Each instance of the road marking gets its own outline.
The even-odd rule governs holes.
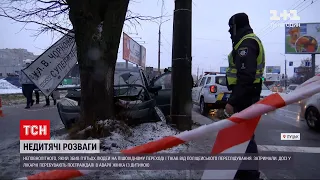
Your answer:
[[[267,176],[260,170],[260,179],[267,180],[268,180]]]
[[[303,121],[304,119],[301,119],[297,121],[297,118],[293,118],[293,117],[281,115],[273,113],[274,114],[268,114],[268,117],[266,117],[267,118],[269,117],[270,118],[273,120],[279,121],[285,123],[299,128],[303,128],[304,127],[302,123],[304,123],[304,121]],[[290,121],[282,120],[285,118],[292,119],[296,121]]]
[[[284,146],[266,145],[258,145],[258,147],[259,151],[270,152],[289,152],[306,153],[320,153],[320,147],[307,147],[289,146]]]
[[[287,112],[295,114],[299,114],[299,112],[292,111],[285,109],[282,108],[278,109],[278,110]],[[300,110],[299,109],[299,111],[300,111]]]

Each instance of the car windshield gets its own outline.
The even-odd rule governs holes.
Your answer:
[[[140,73],[137,71],[131,71],[119,70],[115,70],[114,79],[114,84],[115,86],[120,85],[135,85],[133,84],[142,85],[143,87],[143,82]],[[115,96],[135,96],[139,94],[140,91],[141,93],[142,87],[135,86],[131,87],[127,86],[122,86],[124,87],[116,87],[115,90]]]
[[[291,90],[295,90],[297,86],[289,86],[288,89]]]

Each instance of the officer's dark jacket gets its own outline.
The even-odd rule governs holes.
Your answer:
[[[256,103],[252,101],[256,101],[260,98],[261,88],[261,84],[254,84],[257,67],[257,58],[259,54],[259,46],[255,39],[248,38],[243,41],[237,49],[245,47],[249,49],[246,56],[240,57],[239,53],[233,49],[233,59],[237,69],[237,84],[235,85],[228,86],[229,89],[233,91],[228,101],[228,103],[234,107],[242,106],[241,110],[249,106],[254,103]],[[241,38],[248,34],[253,33],[252,27],[248,26],[238,30],[234,39],[233,40],[233,48],[241,39]]]

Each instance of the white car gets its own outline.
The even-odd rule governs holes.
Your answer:
[[[192,90],[192,99],[193,103],[199,105],[200,107],[200,113],[204,115],[207,113],[210,108],[213,109],[217,109],[223,107],[224,107],[224,105],[221,101],[217,101],[217,99],[218,95],[222,93],[226,93],[226,95],[225,99],[227,99],[229,95],[228,92],[230,92],[227,87],[226,77],[225,74],[215,73],[211,72],[207,72],[198,82]]]
[[[309,127],[314,130],[320,130],[320,93],[318,93],[308,98],[301,101],[300,102],[300,106],[301,110],[300,113],[300,117],[305,119]]]
[[[263,84],[262,85],[262,90],[260,96],[261,100],[262,99],[274,93],[274,92],[271,91],[268,87]]]
[[[284,93],[288,94],[295,90],[299,85],[295,84],[292,84],[288,86],[286,92]]]

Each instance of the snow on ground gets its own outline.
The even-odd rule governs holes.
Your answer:
[[[179,132],[163,122],[158,122],[156,123],[148,123],[142,124],[132,129],[132,135],[128,137],[123,133],[117,130],[110,136],[101,140],[101,146],[104,153],[118,152],[123,149],[125,149],[160,139],[164,137],[175,135]],[[188,179],[190,171],[164,170],[141,170],[137,171],[131,170],[132,171],[125,170],[113,171],[109,171],[100,171],[94,172],[86,176],[81,177],[76,179]],[[184,153],[188,151],[188,144],[184,144],[167,150],[161,151],[161,153]],[[107,120],[103,123],[114,123],[110,121],[112,120]]]
[[[59,85],[58,88],[62,88],[71,87],[77,87],[81,85]]]
[[[9,82],[3,79],[0,79],[0,94],[13,94],[22,93],[22,89],[19,88],[13,85]]]
[[[113,131],[111,136],[101,139],[101,145],[102,153],[118,152],[121,150],[143,144],[168,136],[178,134],[178,131],[163,122],[151,123],[145,123],[130,129],[122,129],[117,127],[118,121],[112,120],[101,121],[108,126],[113,126],[115,130]],[[102,179],[100,180],[109,179],[191,179],[190,176],[195,176],[194,172],[187,170],[183,171],[171,170],[138,170],[140,171],[132,170],[133,171],[123,170],[114,171],[108,170],[103,171],[99,171],[93,172],[85,176],[77,178],[75,179],[85,180]],[[23,177],[42,172],[37,170],[29,171],[23,171],[18,168],[20,163],[19,154],[19,143],[15,143],[10,146],[10,150],[0,149],[1,162],[5,162],[0,167],[0,179],[11,179]],[[163,153],[187,153],[191,147],[189,149],[190,144],[185,144],[160,152]],[[52,139],[67,139],[66,131],[61,127],[55,127],[55,132],[52,132]],[[128,132],[132,132],[130,134],[128,137]],[[194,179],[199,179],[198,177]]]
[[[19,89],[19,88],[13,85],[9,82],[3,79],[0,79],[0,89]]]
[[[22,89],[0,89],[0,94],[21,94],[22,93]]]

